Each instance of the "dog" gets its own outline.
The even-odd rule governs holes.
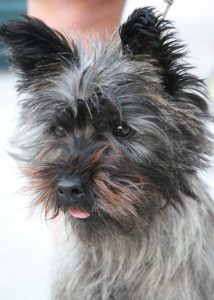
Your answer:
[[[106,42],[90,41],[88,47],[83,46],[80,40],[74,41],[35,18],[29,17],[3,24],[0,29],[0,36],[8,46],[9,59],[19,77],[17,89],[26,96],[19,103],[21,112],[17,135],[13,140],[13,153],[28,181],[32,196],[32,204],[41,206],[47,218],[54,218],[62,212],[65,223],[66,240],[53,288],[52,300],[211,300],[214,296],[214,204],[198,174],[198,170],[206,170],[212,151],[212,139],[206,125],[212,118],[209,111],[207,91],[203,81],[191,73],[191,66],[185,62],[185,46],[176,38],[176,31],[170,21],[166,20],[151,7],[143,7],[135,10],[114,35],[106,38]]]

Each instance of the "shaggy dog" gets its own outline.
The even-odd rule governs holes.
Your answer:
[[[149,7],[135,10],[114,36],[107,38],[103,44],[91,40],[86,51],[79,41],[73,41],[34,18],[28,17],[2,25],[0,29],[0,35],[9,48],[10,60],[19,76],[18,90],[27,96],[20,102],[21,112],[18,132],[14,140],[14,154],[27,178],[33,195],[33,203],[42,206],[46,215],[55,218],[62,210],[65,221],[67,238],[53,290],[53,299],[66,300],[214,300],[214,204],[206,192],[203,183],[197,174],[199,169],[205,170],[212,146],[205,123],[211,119],[207,104],[206,89],[202,80],[191,74],[189,65],[184,61],[185,53],[183,45],[177,40],[173,26]]]

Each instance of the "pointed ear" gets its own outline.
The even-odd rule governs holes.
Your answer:
[[[179,59],[185,56],[185,51],[183,51],[183,45],[178,42],[175,37],[175,30],[170,22],[163,19],[161,15],[156,14],[153,8],[149,7],[146,7],[141,9],[136,9],[128,19],[120,28],[119,33],[121,38],[123,53],[125,54],[129,54],[137,59],[145,59],[145,55],[148,55],[155,60],[153,61],[161,71],[161,74],[165,88],[170,94],[174,94],[179,88],[179,86],[184,79],[181,75],[185,70],[184,66],[177,62]]]
[[[79,58],[77,48],[74,43],[69,41],[59,32],[51,29],[44,23],[36,18],[28,17],[24,17],[22,20],[12,21],[6,24],[3,24],[0,28],[0,36],[5,43],[9,46],[9,56],[12,64],[22,76],[28,77],[28,80],[41,76],[50,71],[56,71],[66,65],[79,64]]]

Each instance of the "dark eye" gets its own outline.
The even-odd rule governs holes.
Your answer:
[[[57,137],[61,138],[66,136],[66,132],[64,128],[61,126],[56,126],[54,129],[54,133]]]
[[[122,137],[128,137],[132,131],[132,130],[127,124],[123,123],[121,124],[117,125],[119,124],[113,126],[112,131],[115,136]]]

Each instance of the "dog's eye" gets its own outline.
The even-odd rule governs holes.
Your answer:
[[[123,123],[122,124],[113,126],[112,131],[115,136],[121,137],[125,137],[129,136],[132,130],[127,124]]]
[[[54,133],[57,137],[61,138],[66,136],[66,134],[65,129],[61,126],[56,126],[54,129]]]

